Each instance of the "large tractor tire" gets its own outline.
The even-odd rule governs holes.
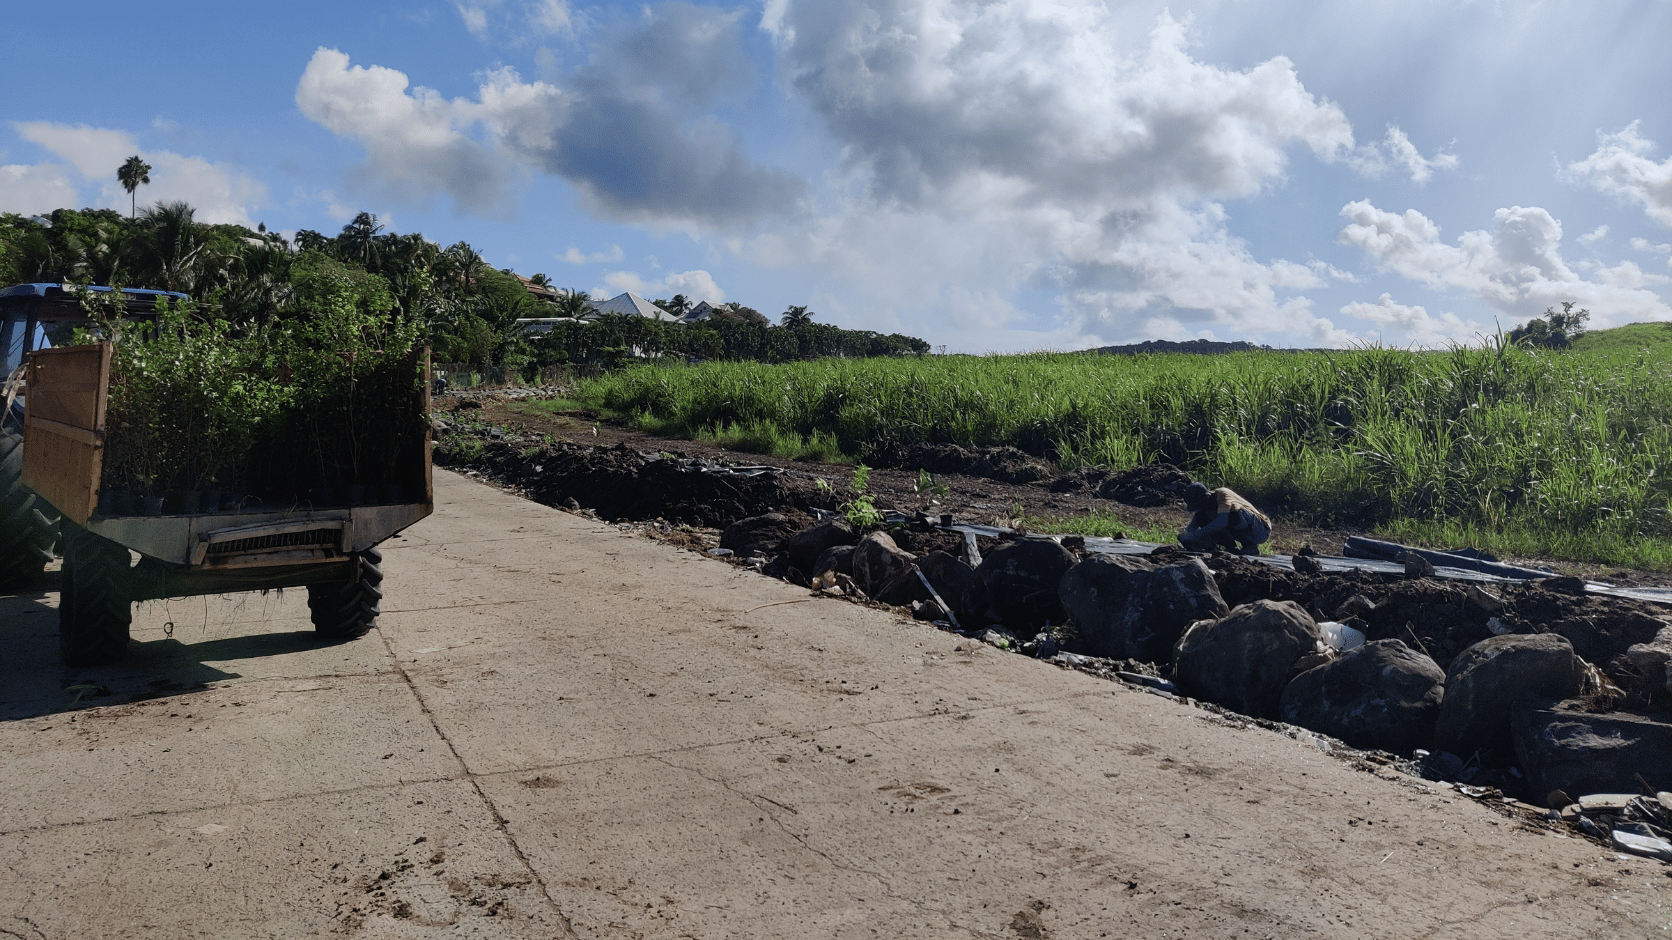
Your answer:
[[[128,549],[73,524],[65,524],[62,531],[64,555],[60,599],[60,645],[65,664],[72,666],[89,666],[119,661],[126,656],[132,616],[129,583],[130,558]]]
[[[308,585],[308,601],[316,635],[323,639],[342,640],[360,637],[373,628],[379,615],[382,593],[381,552],[373,546],[358,556],[358,577],[351,581]]]
[[[44,567],[54,556],[54,546],[59,537],[59,516],[52,506],[21,483],[23,464],[23,438],[10,421],[0,425],[0,586],[10,586],[24,583],[41,575]]]

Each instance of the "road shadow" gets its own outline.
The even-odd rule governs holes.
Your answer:
[[[208,664],[289,655],[346,642],[321,640],[310,631],[293,630],[210,639],[188,644],[173,638],[129,643],[127,659],[105,666],[69,667],[62,663],[58,633],[59,572],[49,570],[37,581],[0,595],[0,722],[204,690],[212,684],[242,676]]]

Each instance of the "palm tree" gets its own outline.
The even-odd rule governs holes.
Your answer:
[[[295,245],[298,251],[323,251],[330,245],[330,240],[321,233],[310,229],[302,229],[297,232],[294,238]]]
[[[812,321],[813,313],[804,305],[793,305],[788,307],[781,317],[781,324],[786,327],[799,327],[809,325]]]
[[[150,183],[149,173],[152,167],[143,161],[140,156],[134,155],[127,159],[119,168],[117,172],[118,180],[125,190],[130,194],[131,202],[130,218],[134,218],[136,214],[136,198],[134,194],[139,186]]]
[[[206,244],[202,237],[202,226],[194,220],[195,210],[188,204],[182,201],[156,205],[148,210],[142,236],[151,252],[152,275],[156,280],[155,286],[168,290],[190,292],[197,286],[197,281],[204,268]]]
[[[343,259],[357,262],[368,271],[374,270],[379,259],[378,237],[383,228],[374,214],[362,211],[348,224],[344,226],[337,240]]]
[[[379,242],[379,273],[389,281],[396,294],[398,304],[403,312],[415,312],[422,309],[427,296],[433,293],[434,279],[441,256],[441,248],[418,233],[403,235],[392,234],[381,236]]]
[[[443,250],[443,257],[451,263],[452,274],[458,278],[463,289],[468,291],[474,279],[487,265],[485,259],[466,242],[461,241]]]
[[[663,308],[678,318],[683,319],[690,310],[692,306],[687,297],[681,293],[675,295],[669,300],[661,304]]]
[[[131,228],[100,222],[84,235],[71,234],[66,238],[64,247],[69,257],[69,266],[74,277],[96,284],[108,285],[126,281],[125,267],[135,246]]]
[[[70,279],[68,265],[61,263],[57,252],[44,231],[36,226],[32,228],[11,244],[12,254],[20,280],[27,282],[63,281]]]
[[[268,321],[291,303],[295,291],[290,281],[290,271],[294,256],[286,242],[276,239],[259,245],[248,246],[239,255],[222,302],[226,310],[240,318],[252,318],[258,321]]]
[[[575,319],[587,319],[595,314],[595,308],[587,293],[579,289],[570,289],[563,291],[559,291],[554,305],[559,316]]]

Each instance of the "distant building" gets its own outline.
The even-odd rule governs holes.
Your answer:
[[[555,302],[559,296],[557,290],[550,286],[533,282],[530,278],[514,274],[522,284],[529,294],[539,300],[546,302]]]
[[[581,322],[571,318],[554,317],[550,318],[518,318],[514,322],[522,334],[532,336],[548,333],[557,325],[570,324]]]
[[[665,322],[679,322],[680,318],[632,292],[626,292],[613,298],[594,305],[599,315],[617,314],[642,316]]]
[[[713,305],[706,301],[701,301],[691,308],[683,318],[683,322],[693,323],[705,320],[718,313],[730,311],[730,306],[725,304]]]

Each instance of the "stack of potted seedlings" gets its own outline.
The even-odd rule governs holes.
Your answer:
[[[258,324],[231,324],[206,313],[190,301],[163,305],[145,318],[100,318],[100,333],[115,340],[106,423],[106,443],[99,509],[100,515],[188,514],[236,509],[282,509],[401,502],[415,482],[399,478],[400,457],[423,432],[423,354],[420,322],[394,315],[347,284],[328,285],[297,316]]]

